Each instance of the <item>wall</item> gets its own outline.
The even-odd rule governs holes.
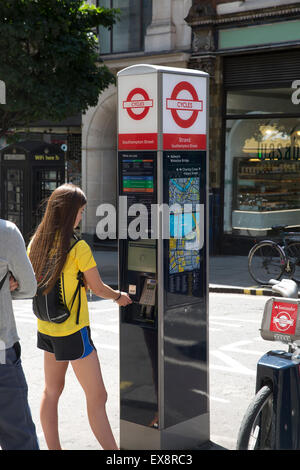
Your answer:
[[[82,119],[83,123],[82,132],[82,186],[88,198],[88,206],[82,222],[82,231],[84,236],[91,241],[95,232],[97,223],[96,210],[100,203],[110,203],[116,206],[117,200],[116,193],[117,183],[116,179],[117,171],[117,126],[116,121],[117,111],[116,106],[117,98],[115,86],[111,86],[100,95],[97,107],[89,109]],[[145,39],[145,51],[133,54],[117,54],[103,57],[106,65],[116,72],[128,66],[139,63],[158,64],[176,67],[187,67],[191,45],[191,29],[184,20],[192,4],[192,0],[153,0],[153,11],[152,24],[148,27]]]
[[[89,109],[87,113],[83,116],[82,139],[82,187],[88,198],[88,206],[83,218],[82,227],[83,233],[88,234],[92,236],[95,232],[96,224],[96,211],[99,204],[104,203],[116,204],[116,187],[117,183],[116,178],[117,163],[116,158],[116,140],[117,136],[116,121],[116,91],[114,86],[111,86],[101,94],[101,100],[98,106]]]
[[[299,0],[254,0],[232,1],[216,0],[217,4],[217,14],[224,14],[235,13],[253,10],[258,9],[274,7],[285,5],[295,4],[296,3],[300,3]]]

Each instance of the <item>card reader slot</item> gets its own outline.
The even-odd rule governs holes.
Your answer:
[[[137,323],[154,327],[156,323],[157,307],[157,281],[154,276],[150,276],[145,273],[130,273],[128,280],[128,291],[133,303],[129,305],[124,310],[124,319],[130,323]]]

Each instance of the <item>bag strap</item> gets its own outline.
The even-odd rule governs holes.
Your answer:
[[[76,289],[74,293],[70,309],[71,312],[77,295],[79,294],[79,300],[76,317],[76,324],[80,323],[79,322],[79,318],[81,305],[81,287],[84,287],[83,274],[80,270],[77,274],[77,279],[78,281]],[[73,233],[73,237],[75,241],[70,247],[68,251],[68,254],[73,248],[81,239],[78,237]]]
[[[73,233],[73,238],[75,241],[69,248],[67,252],[68,254],[78,242],[82,240],[74,234]]]
[[[78,281],[76,289],[74,293],[70,309],[70,311],[71,311],[78,293],[79,295],[79,300],[77,312],[76,317],[76,324],[80,323],[79,322],[79,318],[81,305],[81,289],[84,285],[83,278],[83,273],[79,270],[77,274],[77,279]],[[73,238],[75,241],[71,246],[68,251],[68,254],[73,248],[81,239],[74,234],[76,233],[73,233]]]
[[[0,282],[0,290],[1,290],[3,286],[5,281],[8,274],[8,272],[7,272]]]
[[[76,324],[80,323],[79,322],[79,318],[81,305],[81,287],[84,287],[83,274],[80,270],[77,275],[77,277],[78,283],[73,297],[72,302],[70,309],[71,312],[77,294],[79,294],[79,300],[76,317]]]

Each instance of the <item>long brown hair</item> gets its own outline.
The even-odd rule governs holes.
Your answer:
[[[33,267],[39,287],[43,287],[45,293],[50,291],[59,277],[65,263],[73,234],[74,226],[79,209],[85,205],[87,201],[84,193],[78,186],[67,183],[56,188],[48,199],[45,212],[43,218],[36,231],[31,241],[29,257]]]

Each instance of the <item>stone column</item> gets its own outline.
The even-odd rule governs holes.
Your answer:
[[[153,0],[152,13],[152,23],[148,26],[145,38],[145,52],[154,52],[169,51],[174,49],[175,41],[175,26],[172,21],[172,0]]]

